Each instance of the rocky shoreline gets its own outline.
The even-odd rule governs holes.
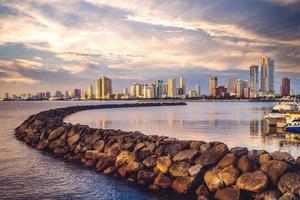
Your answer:
[[[28,145],[39,150],[49,152],[64,159],[78,162],[87,167],[94,168],[101,173],[118,176],[132,182],[144,185],[151,190],[171,190],[184,195],[188,195],[188,199],[193,198],[200,200],[210,199],[231,200],[241,199],[284,200],[300,199],[300,156],[296,159],[286,152],[277,152],[269,153],[263,150],[249,150],[243,147],[237,147],[230,149],[224,144],[220,142],[212,142],[179,140],[165,136],[151,135],[145,135],[137,131],[131,132],[126,132],[119,130],[90,128],[85,125],[64,123],[63,119],[68,115],[85,110],[96,109],[160,106],[170,106],[187,105],[182,103],[148,103],[77,106],[48,110],[31,116],[15,129],[15,137]]]

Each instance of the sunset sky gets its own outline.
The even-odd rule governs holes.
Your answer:
[[[285,76],[291,78],[292,88],[300,94],[300,0],[159,0],[155,1],[145,0],[128,1],[120,0],[88,0],[84,1],[74,0],[50,0],[28,1],[0,0],[0,96],[4,96],[5,92],[16,94],[41,91],[70,90],[76,87],[87,90],[89,83],[95,84],[95,79],[102,75],[112,78],[114,91],[121,92],[122,88],[127,87],[135,80],[145,83],[158,79],[183,76],[187,78],[188,87],[195,83],[200,83],[202,92],[207,93],[208,75],[217,75],[223,83],[227,84],[227,78],[233,76],[243,79],[248,79],[248,69],[251,64],[259,64],[261,55],[271,56],[275,61],[276,72],[275,81],[275,90],[279,93],[279,80]]]

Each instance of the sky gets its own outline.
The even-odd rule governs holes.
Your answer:
[[[18,0],[0,0],[0,96],[4,96],[5,91],[11,94],[34,93],[41,91],[70,90],[77,88],[87,90],[89,84],[95,84],[95,80],[102,75],[113,78],[113,92],[121,92],[123,87],[129,87],[135,79],[144,84],[158,79],[185,76],[189,88],[196,83],[200,83],[202,93],[207,93],[209,75],[217,75],[220,81],[226,84],[229,77],[235,77],[243,79],[249,79],[249,65],[254,64],[259,65],[261,56],[270,56],[275,62],[275,89],[279,94],[280,79],[288,76],[291,80],[291,87],[296,93],[300,94],[300,0],[148,0],[81,0],[40,0],[36,1]]]

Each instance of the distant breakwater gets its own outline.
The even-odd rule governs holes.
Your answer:
[[[15,137],[28,145],[39,150],[50,152],[55,155],[71,161],[78,162],[87,167],[94,168],[99,172],[109,175],[118,176],[132,182],[144,185],[151,190],[161,190],[174,191],[193,199],[203,200],[208,199],[233,200],[239,199],[284,200],[300,199],[300,157],[296,158],[285,152],[274,152],[270,153],[264,150],[249,150],[244,147],[237,147],[229,149],[226,144],[219,142],[212,142],[181,140],[164,136],[152,135],[145,135],[137,131],[127,132],[120,130],[91,128],[86,125],[64,123],[64,118],[69,115],[81,111],[95,109],[105,109],[118,108],[164,106],[174,106],[187,105],[182,102],[179,103],[147,103],[77,106],[53,109],[36,114],[31,116],[15,129]]]

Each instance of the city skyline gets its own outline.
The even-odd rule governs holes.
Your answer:
[[[121,91],[124,85],[130,85],[132,80],[151,82],[158,80],[165,80],[171,77],[188,77],[187,87],[192,88],[194,84],[199,83],[203,89],[202,93],[208,93],[207,76],[217,74],[221,82],[226,83],[227,78],[233,76],[248,79],[248,67],[253,64],[260,65],[260,57],[265,55],[275,60],[276,72],[274,85],[275,91],[280,92],[281,78],[288,77],[292,80],[291,86],[296,93],[300,93],[300,47],[299,31],[300,21],[299,2],[294,0],[284,1],[273,0],[241,1],[236,0],[203,2],[195,1],[172,1],[158,2],[135,1],[130,3],[91,0],[85,1],[75,1],[59,2],[43,0],[44,1],[5,1],[1,3],[0,10],[1,19],[0,42],[0,96],[4,96],[5,92],[20,94],[26,92],[27,88],[31,88],[32,93],[44,90],[49,91],[54,91],[58,88],[65,90],[72,87],[85,88],[87,83],[94,82],[101,73],[114,80],[114,86],[117,91]],[[251,12],[243,12],[249,8],[253,8]]]

